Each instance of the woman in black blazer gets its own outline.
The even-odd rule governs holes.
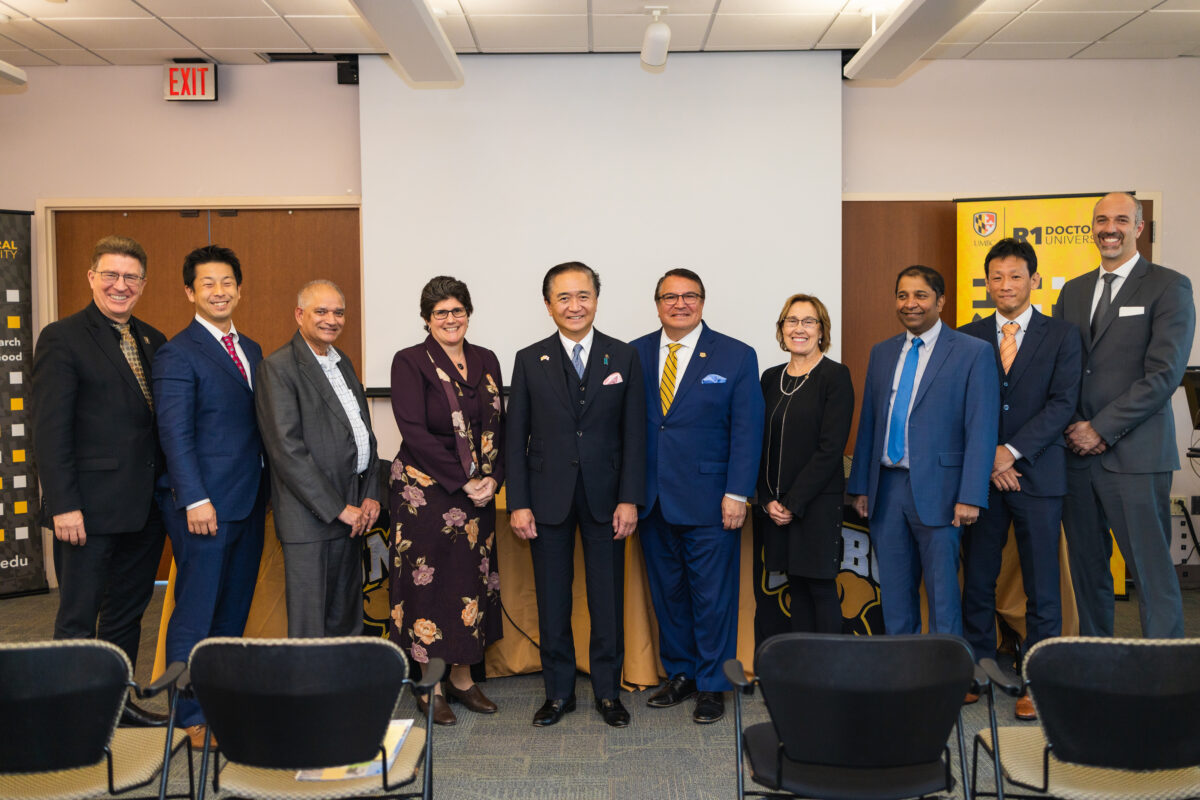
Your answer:
[[[766,370],[760,379],[767,412],[755,516],[762,532],[765,569],[789,575],[791,627],[796,631],[842,632],[842,617],[836,579],[842,557],[841,533],[844,484],[843,455],[850,429],[855,396],[848,368],[824,356],[830,346],[830,319],[825,305],[816,297],[799,293],[787,299],[776,325],[776,337],[782,349],[791,355],[788,362]]]

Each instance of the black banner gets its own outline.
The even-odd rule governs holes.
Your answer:
[[[0,372],[0,597],[40,592],[47,590],[41,531],[37,521],[39,507],[37,474],[32,461],[29,417],[33,339],[31,281],[31,212],[0,211]]]

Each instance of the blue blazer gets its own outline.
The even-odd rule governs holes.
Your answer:
[[[998,444],[1011,444],[1023,455],[1016,464],[1021,491],[1032,496],[1061,496],[1066,494],[1066,450],[1063,432],[1072,419],[1078,402],[1082,368],[1081,339],[1076,325],[1046,316],[1034,309],[1020,347],[1008,374],[1004,373],[1000,361],[995,314],[972,322],[958,330],[991,344],[995,356],[1001,403],[999,421]]]
[[[220,342],[195,319],[190,325],[156,351],[152,369],[156,413],[167,469],[166,478],[177,510],[209,497],[215,508],[219,522],[243,520],[251,514],[262,486],[263,448],[257,424],[253,391]],[[262,359],[261,346],[239,332],[239,343],[247,358],[246,371],[252,376]]]
[[[721,526],[721,499],[726,492],[751,497],[756,490],[765,414],[755,351],[746,344],[716,332],[703,324],[702,331],[686,370],[678,382],[671,407],[664,420],[659,397],[659,351],[661,331],[656,331],[634,340],[644,373],[646,404],[646,494],[642,517],[648,515],[657,500],[667,523],[688,526]]]
[[[909,469],[916,509],[922,523],[933,528],[951,524],[956,502],[986,508],[997,437],[999,410],[999,385],[993,349],[977,339],[943,326],[918,387],[908,424]],[[876,344],[871,351],[865,384],[852,468],[847,491],[851,494],[868,496],[869,516],[874,517],[893,378],[906,335],[902,334]]]

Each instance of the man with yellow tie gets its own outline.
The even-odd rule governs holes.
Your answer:
[[[734,656],[736,648],[740,537],[746,514],[746,498],[755,492],[762,443],[765,412],[755,352],[748,345],[714,331],[702,322],[705,292],[700,276],[688,269],[671,269],[658,281],[654,294],[662,329],[635,340],[645,377],[647,488],[640,528],[652,598],[660,632],[660,655],[669,680],[646,702],[651,708],[668,708],[696,695],[692,719],[699,724],[717,722],[724,714],[723,691],[731,688],[721,672],[724,661]]]
[[[1040,285],[1036,254],[1029,242],[1008,238],[995,243],[985,258],[986,289],[996,308],[996,314],[966,324],[961,331],[990,343],[995,348],[1000,390],[999,433],[987,505],[964,536],[963,628],[978,660],[996,657],[995,588],[1010,524],[1014,528],[1026,597],[1026,648],[1061,633],[1062,617],[1059,584],[1058,546],[1063,498],[1067,490],[1064,429],[1072,417],[1078,400],[1081,369],[1081,341],[1075,325],[1042,314],[1031,305],[1031,291]],[[1018,700],[1016,714],[1023,719],[1037,718],[1028,694]]]

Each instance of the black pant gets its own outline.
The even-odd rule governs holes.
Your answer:
[[[60,603],[55,622],[54,639],[97,638],[110,642],[124,650],[135,667],[141,635],[141,618],[152,596],[158,565],[161,559],[165,534],[159,511],[152,505],[145,525],[141,531],[109,534],[89,534],[84,545],[73,545],[54,539],[54,562],[60,589]]]

